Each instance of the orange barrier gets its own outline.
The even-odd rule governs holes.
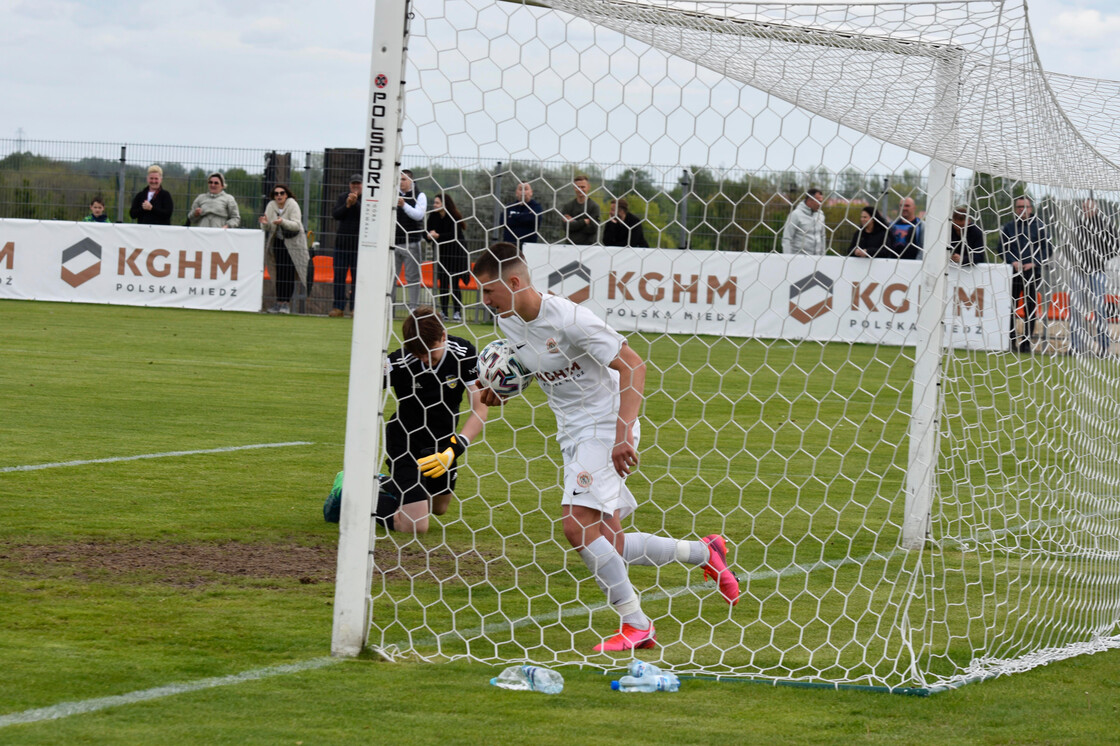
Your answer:
[[[1069,296],[1067,292],[1057,292],[1052,294],[1050,303],[1047,310],[1047,319],[1052,320],[1068,320],[1070,313]],[[1115,309],[1120,302],[1120,296],[1112,295],[1106,295],[1105,304]],[[1016,315],[1022,319],[1025,315],[1025,306],[1021,296],[1017,299],[1016,310]],[[1044,303],[1041,294],[1038,299],[1038,304]]]
[[[325,283],[333,283],[334,279],[333,258],[329,256],[320,255],[312,258],[314,270],[312,284]],[[433,262],[426,262],[421,264],[421,282],[423,286],[430,289],[434,287],[434,277]],[[467,290],[478,290],[477,286],[472,275],[468,275],[468,281],[465,285],[461,280],[460,287]],[[350,285],[353,281],[352,273],[348,271],[346,281]],[[402,286],[405,282],[403,266],[399,280]],[[264,276],[266,280],[271,279],[270,274],[266,265]]]
[[[1064,320],[1069,318],[1069,297],[1067,292],[1060,292],[1052,294],[1052,300],[1050,304],[1047,318],[1054,320]]]
[[[316,256],[312,258],[313,270],[312,284],[323,283],[332,283],[334,279],[333,270],[333,259],[328,256]],[[267,265],[264,272],[264,279],[271,279]],[[350,274],[348,271],[347,281],[351,282]]]
[[[434,287],[434,262],[425,262],[421,264],[421,284],[426,288],[430,289]],[[478,290],[477,285],[472,274],[467,274],[468,281],[465,285],[460,279],[460,287],[467,290]],[[403,267],[399,277],[399,281],[402,286],[405,282],[404,269]]]
[[[1069,305],[1068,294],[1064,292],[1059,292],[1052,295],[1050,303],[1046,306],[1042,294],[1038,295],[1037,300],[1038,305],[1046,307],[1046,315],[1049,320],[1063,320],[1068,318],[1069,314]],[[1025,301],[1021,294],[1016,300],[1015,314],[1020,318],[1025,318]]]
[[[314,283],[333,283],[334,277],[333,259],[329,256],[314,256],[312,262],[314,267],[313,280]],[[348,282],[349,280],[349,271],[348,273]]]

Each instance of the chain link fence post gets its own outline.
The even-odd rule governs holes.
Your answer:
[[[117,223],[124,223],[124,208],[126,196],[125,185],[126,176],[127,146],[122,145],[120,151],[120,165],[118,179],[117,210]]]

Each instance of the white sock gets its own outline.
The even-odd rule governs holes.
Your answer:
[[[685,541],[638,532],[631,532],[624,535],[623,557],[628,564],[663,566],[675,561],[695,565],[701,565],[707,561],[709,553],[706,545],[700,541]]]
[[[626,563],[608,540],[601,536],[579,551],[579,555],[606,596],[611,606],[620,613],[623,622],[639,629],[649,629],[650,621],[643,613],[636,593],[628,578]]]

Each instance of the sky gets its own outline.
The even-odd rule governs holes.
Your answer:
[[[368,89],[373,0],[335,0],[250,2],[246,0],[197,0],[191,3],[142,3],[131,0],[0,0],[0,139],[146,143],[257,148],[279,146],[312,150],[361,144]],[[1029,7],[1041,60],[1047,70],[1082,76],[1120,79],[1120,8],[1111,0],[1031,0]]]

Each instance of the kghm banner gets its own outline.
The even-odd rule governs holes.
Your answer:
[[[260,231],[200,228],[0,219],[0,298],[251,311],[260,311],[264,268],[262,239]]]
[[[800,340],[840,341],[901,346],[916,344],[920,290],[921,261],[749,253],[531,244],[524,249],[536,285],[585,305],[620,330]],[[961,349],[1006,350],[1011,315],[1010,268],[1002,264],[982,264],[967,268],[951,264],[947,271],[946,344]]]

